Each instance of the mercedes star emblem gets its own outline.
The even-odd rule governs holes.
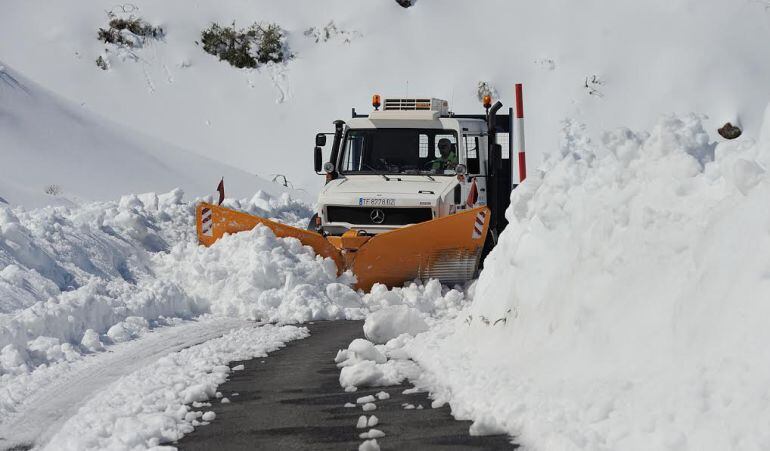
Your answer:
[[[373,224],[381,224],[384,222],[385,218],[385,214],[383,210],[379,209],[373,209],[370,214],[370,218]]]

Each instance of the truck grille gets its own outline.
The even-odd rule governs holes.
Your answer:
[[[432,210],[428,208],[389,208],[355,207],[327,206],[327,216],[329,222],[343,222],[360,225],[384,225],[388,226],[413,224],[427,221],[433,219]],[[381,222],[375,222],[372,216],[378,216],[372,213],[375,210],[379,210],[385,215]]]

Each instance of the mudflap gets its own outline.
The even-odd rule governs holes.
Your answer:
[[[336,248],[320,234],[310,231],[293,227],[263,218],[212,204],[200,202],[196,208],[196,224],[199,243],[205,246],[209,246],[226,234],[231,234],[252,229],[261,224],[271,229],[277,237],[292,237],[298,239],[302,244],[312,247],[317,254],[335,260],[339,275],[345,270],[344,262],[340,251]]]
[[[374,283],[379,282],[391,287],[400,285],[409,280],[436,278],[447,284],[463,283],[474,278],[487,234],[491,217],[489,209],[483,206],[470,210],[376,235],[372,237],[355,250],[343,250],[346,255],[347,264],[358,278],[357,288],[368,291]]]

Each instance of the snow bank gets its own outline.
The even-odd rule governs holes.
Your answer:
[[[348,286],[340,284],[324,259],[318,259],[294,240],[280,240],[263,230],[231,237],[209,250],[197,247],[194,232],[194,203],[183,202],[181,190],[161,195],[149,194],[124,196],[119,202],[94,203],[78,207],[50,207],[29,211],[0,205],[0,380],[5,387],[14,386],[31,372],[61,362],[73,362],[88,353],[102,351],[105,345],[132,340],[160,325],[174,325],[181,319],[192,319],[204,314],[277,321],[296,322],[306,318],[336,318],[342,315],[329,295],[341,304],[357,296]],[[310,208],[287,197],[272,198],[259,192],[252,200],[227,200],[228,205],[295,225],[305,224],[310,213]],[[251,276],[251,291],[242,290],[229,297],[218,289],[202,290],[201,285],[215,283],[210,277],[219,277],[218,283],[240,287]],[[13,410],[20,400],[16,392],[0,392],[0,417]],[[270,296],[276,311],[249,309],[250,304],[258,305]],[[184,268],[191,274],[181,274],[170,267]],[[284,306],[280,307],[280,296],[290,297]],[[242,308],[232,307],[237,294]]]
[[[442,286],[436,281],[412,284],[391,290],[379,285],[366,295],[351,290],[352,275],[337,276],[334,262],[319,257],[294,239],[278,239],[265,227],[225,237],[207,249],[196,244],[193,203],[184,201],[180,189],[166,194],[126,195],[118,201],[28,210],[0,205],[0,381],[5,390],[0,390],[0,418],[6,418],[47,382],[88,355],[109,349],[111,345],[137,339],[153,329],[210,316],[285,323],[335,319],[363,319],[368,312],[381,310],[386,317],[399,304],[415,318],[407,331],[415,333],[425,327],[418,315],[455,316],[466,301],[462,292]],[[311,208],[284,195],[276,199],[261,191],[248,200],[227,199],[224,205],[300,227],[306,226]]]
[[[227,364],[232,361],[263,357],[268,353],[281,348],[286,341],[308,337],[307,328],[266,326],[242,328],[210,341],[163,357],[153,364],[125,376],[86,402],[49,442],[45,449],[58,450],[148,449],[163,443],[177,440],[197,426],[214,420],[215,414],[204,409],[210,404],[204,402],[214,397],[217,386],[225,381],[231,371]]]
[[[366,318],[363,328],[365,336],[370,340],[379,344],[383,344],[403,334],[416,335],[429,329],[428,326],[420,315],[418,310],[403,305],[387,307],[373,313]]]
[[[193,243],[185,243],[158,257],[157,276],[183,287],[196,304],[204,305],[212,314],[270,321],[294,323],[315,320],[363,318],[365,314],[359,295],[348,286],[354,279],[347,273],[338,279],[335,261],[317,256],[311,248],[302,245],[297,239],[277,239],[270,229],[260,226],[251,231],[227,236],[208,249]]]
[[[664,117],[650,133],[636,133],[626,129],[604,134],[601,143],[591,143],[575,123],[565,123],[560,155],[553,156],[514,193],[507,215],[510,224],[489,257],[477,286],[472,307],[455,320],[415,338],[406,351],[429,372],[421,381],[438,400],[450,400],[456,417],[476,419],[475,430],[506,430],[532,449],[766,449],[770,444],[770,408],[766,402],[770,368],[764,357],[770,336],[766,323],[770,290],[770,209],[766,208],[770,192],[770,113],[760,139],[713,144],[697,116]]]

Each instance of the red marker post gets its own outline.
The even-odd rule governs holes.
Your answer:
[[[516,84],[515,87],[516,114],[515,123],[515,151],[518,155],[519,171],[519,183],[523,182],[526,177],[525,145],[524,132],[524,121],[522,84]]]

